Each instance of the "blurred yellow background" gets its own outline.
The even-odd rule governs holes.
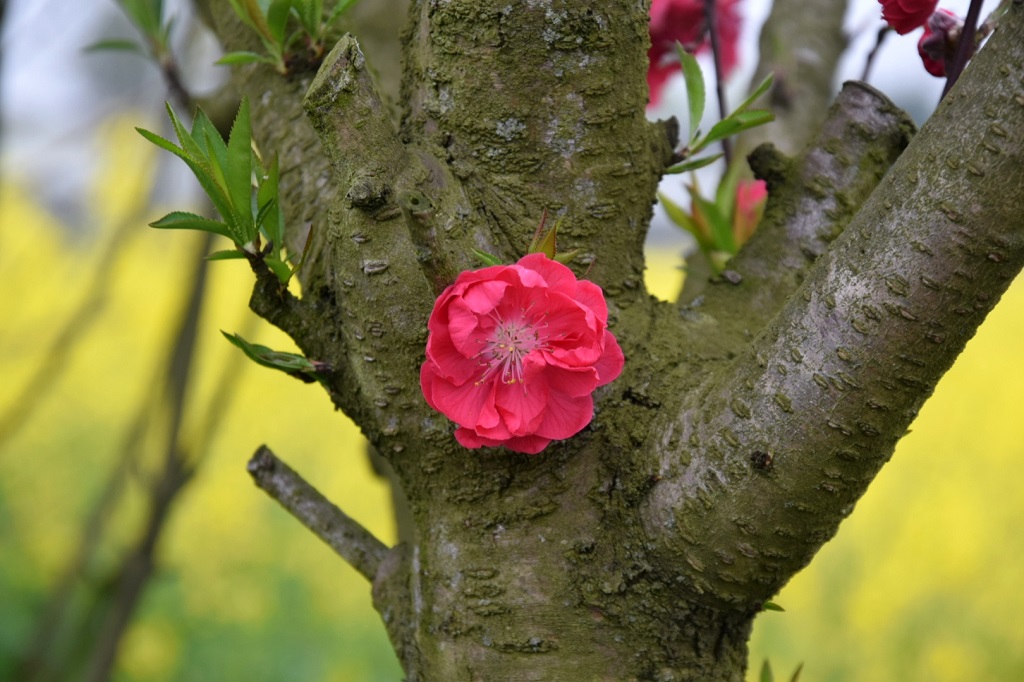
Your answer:
[[[252,484],[244,465],[257,446],[265,442],[319,489],[386,542],[394,541],[386,487],[371,473],[358,431],[329,404],[321,389],[242,361],[216,330],[237,331],[278,349],[290,343],[267,324],[246,319],[251,277],[243,263],[214,263],[199,333],[200,354],[186,402],[185,439],[199,430],[220,371],[237,367],[241,375],[226,417],[209,444],[188,443],[202,466],[175,506],[157,552],[158,568],[120,651],[115,680],[400,680],[400,673],[372,604],[366,582]],[[1015,680],[1024,678],[1024,595],[1019,587],[1024,560],[1018,468],[1024,457],[1024,423],[1019,408],[1024,376],[1024,282],[1013,287],[946,378],[839,535],[776,599],[787,611],[760,616],[751,646],[751,681],[767,657],[780,680],[803,662],[803,680]],[[0,189],[0,274],[8,295],[0,327],[0,419],[34,371],[50,361],[45,350],[63,322],[80,304],[94,274],[96,259],[119,225],[133,224],[117,262],[104,274],[110,290],[97,321],[74,340],[67,370],[11,438],[0,445],[0,674],[24,645],[44,598],[73,550],[87,513],[117,459],[133,412],[152,387],[190,280],[196,236],[144,228],[171,207],[145,208],[157,152],[131,130],[139,121],[127,116],[109,123],[106,171],[96,182],[93,216],[96,239],[76,241],[9,178]],[[135,485],[117,509],[111,543],[97,561],[109,563],[138,531],[142,506],[137,483],[152,465],[144,461],[128,475]],[[649,284],[666,299],[679,290],[678,261],[663,249],[650,254]]]

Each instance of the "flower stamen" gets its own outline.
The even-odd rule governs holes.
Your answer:
[[[521,383],[526,391],[523,361],[533,351],[539,349],[544,350],[549,348],[547,335],[543,333],[548,323],[538,325],[529,320],[525,314],[529,308],[523,309],[517,319],[504,320],[495,313],[491,314],[496,324],[488,339],[477,340],[485,347],[474,356],[478,365],[485,368],[481,376],[474,384],[479,385],[487,381],[492,372],[500,370],[500,380],[506,385]]]

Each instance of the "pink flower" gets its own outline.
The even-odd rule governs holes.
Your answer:
[[[924,32],[918,42],[918,52],[928,73],[937,77],[946,77],[946,66],[954,57],[963,25],[963,21],[951,11],[943,9],[939,9],[932,14],[926,23]]]
[[[882,7],[882,17],[898,34],[903,35],[912,31],[925,23],[935,10],[938,0],[878,0]]]
[[[501,446],[520,453],[536,454],[554,440],[565,439],[581,431],[593,418],[593,390],[619,377],[625,360],[615,337],[606,329],[608,311],[601,288],[589,281],[577,280],[571,270],[539,252],[522,257],[516,264],[463,272],[437,299],[428,323],[427,358],[421,368],[421,387],[427,403],[459,425],[454,437],[466,448]]]
[[[762,180],[740,180],[737,185],[733,221],[733,233],[737,245],[741,245],[747,241],[756,229],[762,217],[767,200],[768,194],[766,182]]]
[[[707,24],[705,20],[703,0],[652,0],[650,12],[650,39],[648,81],[650,102],[654,104],[659,100],[661,91],[668,78],[680,69],[675,52],[675,43],[679,42],[688,52],[697,53],[709,46]],[[716,0],[716,16],[722,54],[721,59],[723,77],[727,77],[738,65],[738,52],[737,47],[741,25],[736,5],[739,0]]]

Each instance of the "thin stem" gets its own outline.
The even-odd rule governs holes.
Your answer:
[[[716,91],[719,107],[720,118],[724,119],[728,114],[728,110],[724,82],[724,75],[721,61],[721,45],[719,41],[715,0],[705,0],[704,7],[705,15],[711,48],[715,73]],[[732,142],[728,137],[721,141],[724,159],[727,168],[731,165],[732,151]]]
[[[945,97],[957,80],[964,69],[974,50],[975,35],[982,6],[984,0],[972,0],[961,33],[954,58],[952,63],[947,71],[947,80],[940,99]]]
[[[387,546],[327,499],[265,446],[260,446],[248,464],[247,469],[257,486],[274,498],[291,514],[372,583],[375,579],[379,569],[388,552]]]
[[[871,49],[866,58],[864,68],[860,80],[867,82],[872,67],[875,59],[885,39],[892,31],[891,27],[887,25],[878,31],[875,45]]]

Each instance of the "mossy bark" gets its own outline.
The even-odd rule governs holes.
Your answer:
[[[642,249],[658,179],[672,155],[674,127],[645,121],[646,2],[420,0],[412,3],[403,39],[405,57],[400,122],[391,121],[354,38],[343,37],[316,76],[281,77],[262,67],[241,68],[235,83],[250,96],[261,145],[282,155],[282,187],[293,236],[314,223],[313,250],[304,268],[302,300],[283,295],[264,273],[252,306],[292,335],[310,358],[331,363],[330,394],[390,463],[406,494],[415,524],[414,541],[390,550],[374,579],[375,600],[410,680],[742,680],[751,621],[767,600],[831,537],[891,452],[922,403],[1024,262],[1024,22],[1019,4],[906,152],[913,127],[882,95],[862,85],[849,85],[810,148],[792,161],[763,150],[755,164],[773,187],[764,229],[703,296],[679,306],[656,302],[644,291]],[[597,392],[594,421],[582,433],[531,458],[498,450],[467,452],[454,442],[451,423],[427,407],[417,386],[429,311],[438,292],[461,270],[474,266],[473,247],[512,261],[521,255],[544,211],[563,220],[561,248],[582,251],[572,267],[606,289],[611,325],[628,358],[622,377]],[[222,10],[219,31],[233,49],[249,40]]]

